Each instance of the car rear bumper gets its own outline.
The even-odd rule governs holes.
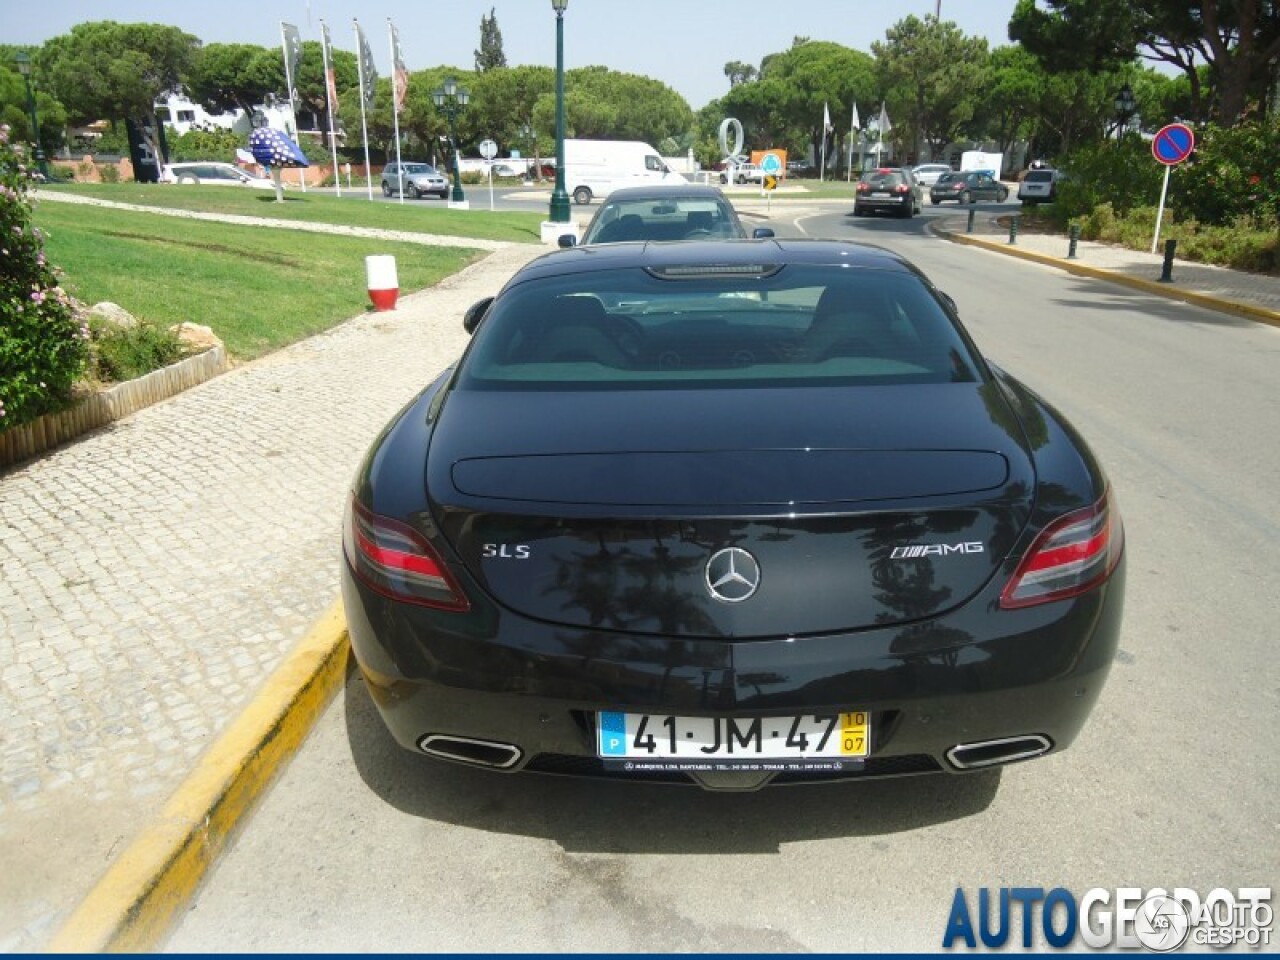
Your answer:
[[[912,202],[910,195],[897,195],[889,197],[855,197],[855,209],[870,209],[899,210]]]
[[[955,747],[1036,737],[1046,752],[1064,749],[1076,738],[1104,684],[1117,646],[1122,612],[1123,562],[1106,584],[1082,597],[1022,610],[996,611],[990,590],[945,617],[900,626],[833,635],[748,641],[656,637],[552,626],[494,607],[460,616],[388,600],[354,579],[344,562],[343,593],[353,652],[378,710],[398,743],[411,750],[502,769],[629,777],[625,770],[609,771],[597,756],[595,723],[599,711],[752,718],[862,710],[872,713],[871,758],[835,773],[776,775],[780,780],[858,778],[942,771],[960,772]],[[689,781],[687,773],[635,774],[635,778]]]

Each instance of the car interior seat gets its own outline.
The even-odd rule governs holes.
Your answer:
[[[686,215],[685,237],[687,238],[701,231],[704,235],[716,235],[716,225],[713,213],[709,211],[692,211]]]
[[[817,303],[811,323],[801,338],[802,356],[815,363],[837,356],[903,357],[910,351],[908,339],[894,329],[894,319],[887,304],[867,292],[848,285],[833,285],[824,290]]]
[[[564,296],[556,298],[550,305],[547,316],[539,333],[530,345],[523,359],[529,362],[553,363],[590,362],[621,368],[629,365],[629,357],[609,333],[610,319],[600,300],[590,296]]]
[[[625,214],[602,230],[598,242],[615,242],[636,241],[645,239],[644,234],[644,221],[638,214]]]

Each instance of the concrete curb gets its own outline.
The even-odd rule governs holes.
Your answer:
[[[1130,276],[1119,272],[1089,266],[1050,255],[1019,249],[1016,245],[996,242],[972,235],[937,229],[938,234],[953,242],[974,246],[1022,259],[1058,268],[1075,275],[1113,282],[1154,295],[1178,300],[1209,309],[1255,320],[1274,326],[1280,326],[1280,313],[1260,306],[1208,295],[1180,288],[1172,285]]]
[[[293,757],[318,717],[346,680],[349,648],[342,605],[338,600],[320,619],[210,750],[166,805],[161,814],[110,867],[51,942],[49,952],[143,952],[157,947],[239,825],[280,769]]]

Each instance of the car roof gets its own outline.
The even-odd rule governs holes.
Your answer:
[[[556,250],[531,261],[512,278],[512,283],[538,278],[637,267],[711,266],[742,267],[755,265],[824,264],[842,268],[868,268],[913,274],[924,279],[923,274],[913,265],[896,253],[877,246],[849,241],[769,238],[756,240],[700,240],[666,243],[643,241],[587,245]]]
[[[604,202],[608,203],[614,201],[624,202],[651,198],[668,198],[675,196],[701,198],[724,198],[723,191],[713,186],[690,184],[668,184],[639,187],[620,188],[610,191]]]

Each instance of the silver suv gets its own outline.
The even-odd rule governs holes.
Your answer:
[[[419,162],[403,162],[399,164],[392,162],[385,165],[382,172],[381,187],[384,196],[390,196],[401,193],[401,181],[403,181],[403,192],[406,196],[416,199],[423,195],[435,195],[444,200],[449,194],[449,181],[430,164]]]

